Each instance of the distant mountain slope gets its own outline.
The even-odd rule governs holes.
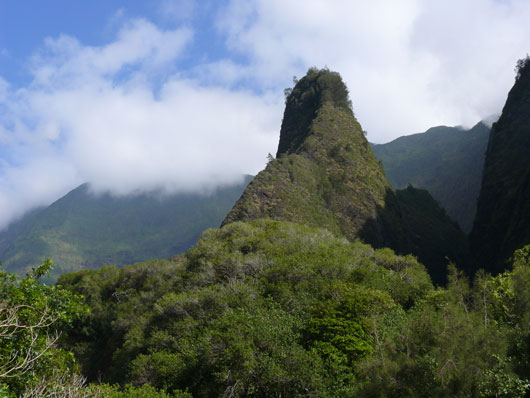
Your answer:
[[[225,220],[223,225],[236,221],[247,221],[264,218],[321,227],[352,240],[360,238],[376,247],[389,246],[401,254],[414,253],[426,265],[436,282],[443,282],[448,257],[466,268],[468,252],[465,234],[444,213],[427,192],[411,189],[402,194],[393,190],[373,153],[360,125],[352,112],[347,90],[339,75],[331,71],[310,69],[307,75],[298,82],[287,99],[280,136],[277,158],[270,161],[266,168],[252,181]]]
[[[146,194],[124,197],[113,197],[108,194],[93,196],[86,184],[75,189],[48,207],[30,213],[0,233],[0,260],[9,271],[23,273],[49,256],[56,264],[55,275],[65,272],[111,264],[122,265],[155,258],[167,258],[175,254],[184,252],[195,243],[200,234],[207,228],[218,227],[228,211],[241,194],[252,177],[247,175],[243,182],[237,185],[220,188],[208,195],[188,194],[179,194],[168,196],[159,196]]]
[[[505,267],[505,263],[515,250],[530,242],[530,58],[520,61],[517,80],[509,93],[500,118],[493,126],[489,140],[481,189],[477,207],[477,214],[470,238],[477,265],[479,267],[495,273],[502,272]]]
[[[486,148],[489,136],[490,130],[484,123],[480,122],[468,131],[458,127],[449,127],[441,126],[432,128],[423,133],[401,137],[386,144],[371,144],[376,158],[382,162],[387,177],[393,187],[401,189],[410,184],[416,187],[428,190],[452,219],[456,221],[465,232],[471,231],[476,210],[476,203],[479,193]]]

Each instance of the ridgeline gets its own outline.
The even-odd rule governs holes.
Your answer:
[[[0,259],[8,271],[23,275],[49,258],[53,259],[55,266],[50,279],[55,280],[61,273],[100,267],[107,264],[123,265],[155,258],[166,258],[184,252],[192,246],[205,229],[219,226],[224,217],[252,177],[247,175],[240,184],[222,187],[207,194],[176,194],[146,193],[122,197],[115,197],[109,194],[95,195],[91,193],[88,184],[83,184],[49,206],[29,213],[0,233]]]
[[[388,179],[394,188],[401,189],[405,188],[409,185],[427,190],[454,221],[456,221],[464,232],[469,233],[472,229],[481,182],[485,156],[490,130],[482,121],[469,130],[463,128],[440,126],[431,128],[423,133],[404,136],[385,144],[372,144],[372,148],[377,159],[381,161]]]

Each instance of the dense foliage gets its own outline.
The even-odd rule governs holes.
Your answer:
[[[21,279],[11,273],[0,270],[0,398],[57,398],[62,397],[81,398],[187,398],[189,394],[176,390],[173,394],[167,394],[147,384],[137,387],[128,385],[121,389],[118,385],[98,384],[86,385],[86,378],[79,374],[79,367],[71,351],[66,348],[60,348],[65,336],[71,329],[74,323],[84,315],[88,315],[90,308],[83,304],[83,297],[57,286],[47,286],[39,280],[49,273],[52,268],[51,260],[46,260],[43,264],[32,270],[31,274]]]
[[[461,272],[451,267],[448,288],[434,288],[424,268],[412,257],[397,256],[389,249],[376,250],[359,242],[350,243],[325,231],[284,222],[258,220],[251,223],[236,223],[205,233],[194,248],[170,261],[143,263],[123,268],[107,267],[97,271],[82,271],[62,276],[59,284],[73,292],[84,294],[92,311],[69,335],[69,342],[87,375],[114,383],[150,384],[167,392],[187,390],[195,397],[233,396],[349,397],[523,397],[529,386],[530,372],[530,297],[526,288],[530,282],[530,246],[516,253],[513,271],[494,277],[478,273],[473,286]]]
[[[470,233],[476,210],[476,202],[479,194],[486,149],[488,141],[490,130],[486,125],[481,122],[468,131],[462,128],[441,126],[432,128],[423,133],[405,136],[385,144],[372,144],[372,148],[377,159],[381,161],[388,179],[394,188],[403,189],[410,185],[427,190],[437,200],[451,218],[456,221],[465,232]]]
[[[37,384],[39,380],[51,376],[52,369],[67,373],[72,371],[74,364],[72,353],[58,348],[57,344],[61,337],[62,332],[68,329],[74,320],[84,312],[84,308],[81,303],[81,298],[61,288],[42,284],[39,279],[51,270],[51,262],[48,260],[23,279],[0,269],[0,393],[10,397],[10,392],[19,394],[29,386]]]
[[[530,186],[530,70],[528,58],[519,62],[518,76],[514,85],[509,94],[502,113],[497,123],[493,125],[487,151],[481,190],[477,206],[477,214],[470,240],[476,259],[476,264],[492,272],[502,272],[506,266],[506,262],[515,250],[530,243]]]
[[[120,269],[112,267],[63,275],[59,281],[61,285],[87,297],[92,313],[70,336],[73,348],[88,375],[93,379],[101,375],[110,382],[147,383],[170,391],[186,388],[196,396],[220,396],[230,390],[235,396],[339,396],[355,390],[354,365],[372,353],[374,328],[392,314],[399,315],[404,308],[411,308],[433,288],[423,267],[411,257],[397,257],[388,249],[376,251],[360,242],[350,243],[325,231],[282,222],[259,220],[250,224],[234,223],[219,230],[209,230],[188,253],[171,261],[140,264]]]
[[[143,194],[121,197],[106,195],[93,196],[85,183],[50,206],[29,214],[0,233],[0,258],[9,271],[22,274],[41,263],[46,258],[53,258],[55,263],[51,279],[64,272],[97,267],[107,264],[123,265],[155,258],[167,258],[175,254],[184,252],[194,244],[204,229],[218,226],[252,177],[247,175],[242,183],[217,189],[209,194]]]

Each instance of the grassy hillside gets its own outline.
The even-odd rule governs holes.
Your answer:
[[[476,211],[476,202],[478,197],[484,164],[485,155],[490,129],[481,122],[469,130],[456,127],[449,127],[441,126],[432,128],[423,133],[401,137],[386,144],[372,144],[372,148],[377,159],[382,162],[386,175],[393,187],[403,189],[410,184],[416,187],[428,190],[452,219],[456,221],[465,232],[470,233]]]
[[[488,145],[481,189],[477,207],[477,214],[471,237],[471,243],[476,259],[477,267],[484,268],[492,272],[502,272],[505,268],[506,262],[514,250],[530,242],[530,74],[530,58],[520,62],[516,81],[508,96],[500,118],[493,126]]]
[[[95,196],[90,193],[87,185],[80,186],[48,207],[32,212],[0,233],[0,259],[8,270],[22,274],[39,264],[46,258],[52,258],[56,265],[54,275],[86,268],[93,268],[108,264],[124,265],[155,258],[168,258],[175,254],[184,252],[195,243],[200,234],[207,228],[219,226],[227,212],[241,194],[251,177],[247,176],[241,184],[218,189],[209,195],[181,194],[166,196],[144,194],[125,197],[114,197],[107,194]]]

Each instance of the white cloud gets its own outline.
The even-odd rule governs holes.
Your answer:
[[[44,51],[35,56],[33,60],[32,71],[34,78],[33,86],[48,86],[54,90],[61,86],[67,86],[75,88],[88,82],[92,84],[99,83],[98,79],[112,77],[121,72],[127,72],[127,68],[140,69],[141,73],[153,72],[167,65],[182,53],[183,49],[191,40],[192,32],[186,28],[167,31],[161,31],[154,24],[142,19],[137,19],[131,21],[119,31],[116,41],[101,47],[83,46],[79,41],[72,37],[63,35],[56,39],[46,38]]]
[[[161,0],[159,7],[159,13],[165,18],[178,21],[188,20],[192,18],[194,14],[197,7],[196,0]]]
[[[192,36],[188,30],[163,31],[143,20],[135,20],[121,30],[114,42],[102,47],[88,47],[67,36],[46,40],[46,50],[32,60],[35,79],[29,87],[13,92],[0,80],[0,86],[5,94],[0,104],[9,110],[4,114],[0,113],[0,157],[4,158],[0,166],[0,229],[32,207],[49,203],[79,184],[88,181],[96,191],[110,191],[118,196],[145,190],[181,191],[205,191],[213,187],[238,181],[244,173],[257,173],[265,164],[267,151],[273,152],[278,138],[282,101],[281,95],[263,94],[259,96],[243,90],[231,90],[222,86],[204,85],[200,82],[174,73],[168,77],[163,74],[170,62],[177,63]],[[157,79],[159,71],[162,75],[161,81]]]
[[[127,20],[123,15],[115,14],[122,25],[114,41],[103,46],[88,46],[67,35],[46,39],[43,49],[31,59],[32,84],[17,90],[0,78],[0,228],[33,206],[47,204],[80,183],[90,181],[97,191],[110,190],[117,194],[153,189],[198,191],[235,180],[242,173],[257,173],[264,165],[267,152],[275,153],[283,107],[283,88],[289,86],[293,75],[302,76],[309,66],[327,67],[340,73],[348,85],[356,114],[372,142],[386,142],[400,135],[418,132],[439,124],[470,125],[485,117],[499,113],[514,79],[514,62],[529,51],[527,39],[530,35],[530,3],[525,0],[449,0],[442,2],[431,0],[366,1],[356,0],[229,0],[228,4],[207,1],[200,4],[193,0],[161,0],[159,11],[175,23],[185,23],[188,27],[165,30],[143,19]],[[192,30],[192,22],[204,26],[212,15],[228,49],[209,51],[208,38],[201,36],[196,48],[194,37],[206,33]]]
[[[530,3],[524,0],[499,1],[495,0],[443,1],[403,0],[391,2],[381,0],[367,1],[337,0],[332,2],[320,0],[294,0],[287,2],[280,0],[232,0],[219,22],[219,30],[227,35],[229,46],[249,58],[256,77],[272,87],[280,81],[286,82],[294,74],[301,76],[309,66],[327,66],[341,73],[349,87],[356,115],[373,142],[385,142],[401,135],[422,131],[436,124],[471,125],[481,118],[500,112],[508,91],[513,83],[515,61],[529,52],[530,23]]]

